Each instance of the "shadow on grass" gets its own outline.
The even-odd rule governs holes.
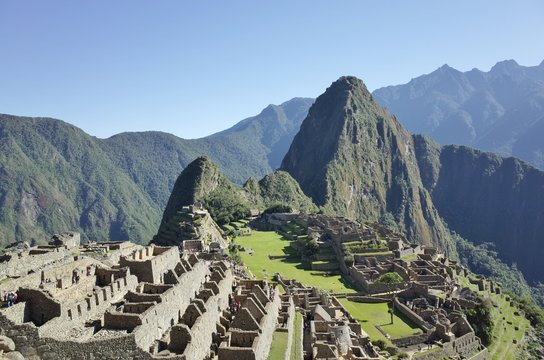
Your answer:
[[[413,335],[418,334],[423,332],[423,330],[419,327],[410,319],[405,315],[396,309],[393,314],[407,325],[414,330],[417,330],[417,334],[415,331],[410,335]],[[388,322],[387,323],[381,324],[379,325],[381,326],[394,325],[394,323]]]
[[[354,290],[357,291],[359,290],[353,285],[355,284],[352,283],[343,276],[340,277],[340,282],[348,289]]]

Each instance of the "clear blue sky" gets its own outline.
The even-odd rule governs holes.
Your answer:
[[[526,1],[362,1],[279,0],[269,1],[146,1],[0,0],[0,112],[19,115],[56,117],[71,123],[98,137],[106,137],[122,131],[161,130],[187,138],[200,137],[227,128],[243,118],[254,115],[270,103],[280,103],[296,96],[317,97],[333,81],[342,75],[354,75],[363,79],[370,89],[407,82],[413,77],[432,71],[445,63],[460,70],[476,67],[486,71],[498,60],[514,59],[523,65],[538,65],[544,58],[544,2],[540,0]]]

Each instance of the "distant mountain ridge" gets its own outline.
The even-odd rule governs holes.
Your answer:
[[[389,86],[375,90],[373,94],[377,102],[386,107],[401,120],[410,132],[429,135],[441,144],[450,144],[465,145],[488,151],[495,152],[503,156],[515,156],[540,168],[544,168],[544,122],[544,60],[539,66],[521,66],[512,59],[497,63],[488,73],[475,69],[463,73],[446,65],[429,74],[420,76],[403,85]]]
[[[122,133],[106,139],[98,139],[63,121],[46,118],[35,118],[0,115],[0,247],[19,240],[42,240],[53,233],[68,230],[81,231],[84,239],[129,239],[147,243],[155,233],[177,176],[185,166],[201,155],[209,155],[233,182],[242,184],[252,177],[260,178],[271,172],[285,153],[314,99],[296,98],[280,105],[270,105],[260,114],[245,120],[223,132],[199,139],[187,140],[163,132]]]

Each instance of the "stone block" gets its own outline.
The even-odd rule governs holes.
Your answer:
[[[46,352],[41,355],[42,360],[53,360],[58,359],[58,355],[56,353],[52,352]]]
[[[16,343],[23,343],[28,341],[27,337],[22,335],[20,336],[16,336],[13,338]]]
[[[25,359],[21,353],[17,351],[13,351],[6,354],[3,354],[3,359],[12,360],[25,360]]]
[[[36,349],[30,346],[27,345],[20,347],[18,350],[22,353],[25,358],[28,358],[37,354]]]
[[[36,351],[37,349],[38,353],[42,353],[47,352],[51,350],[51,347],[48,345],[41,345],[36,348]]]
[[[6,353],[15,350],[15,343],[11,338],[4,336],[0,336],[0,351],[2,351]]]
[[[12,329],[14,330],[10,330],[7,332],[7,336],[10,337],[14,337],[20,334],[20,331],[18,330]]]

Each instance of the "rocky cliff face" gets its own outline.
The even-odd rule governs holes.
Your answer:
[[[392,216],[409,238],[424,244],[434,244],[451,254],[455,250],[449,239],[449,234],[433,204],[430,195],[423,185],[419,173],[412,137],[391,114],[376,104],[361,80],[353,77],[342,77],[331,85],[316,101],[310,110],[282,163],[281,168],[291,174],[299,183],[304,192],[327,212],[360,220],[375,221]]]
[[[530,282],[544,281],[544,172],[514,158],[506,158],[461,146],[440,146],[425,136],[414,136],[415,149],[424,184],[431,194],[434,204],[451,229],[473,242],[478,244],[486,242],[493,243],[500,258],[509,264],[515,263]]]

